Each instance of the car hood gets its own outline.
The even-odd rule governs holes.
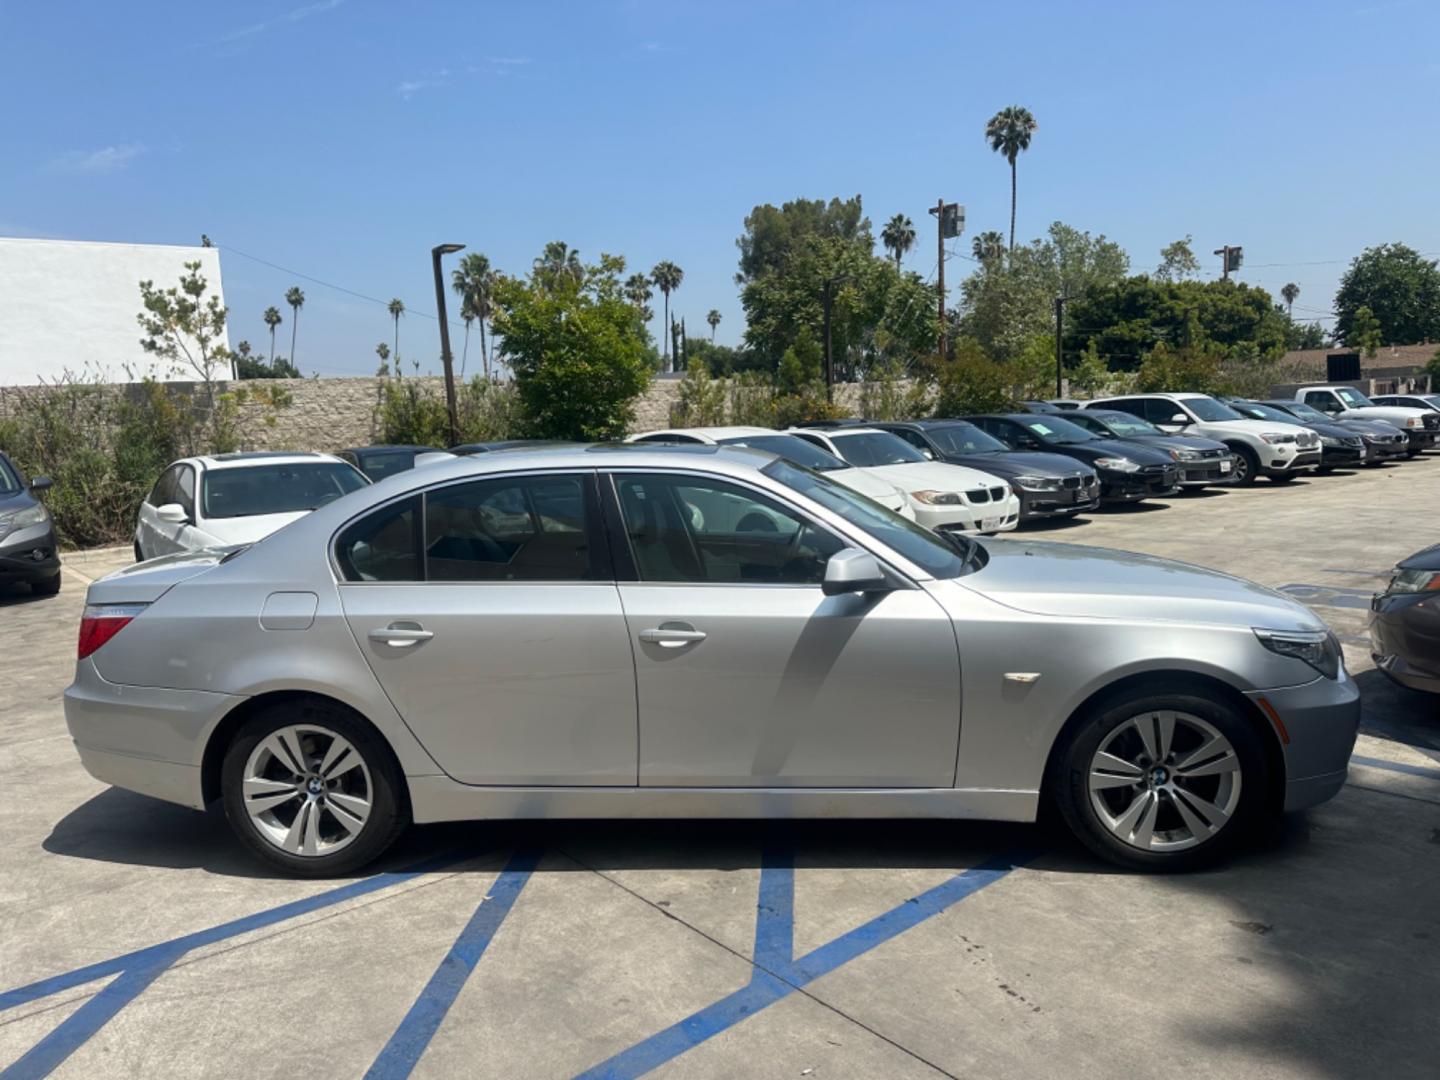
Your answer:
[[[904,495],[891,483],[865,469],[853,467],[846,469],[836,469],[822,474],[830,479],[892,508],[904,504]]]
[[[1229,450],[1224,444],[1216,440],[1198,436],[1166,435],[1127,436],[1119,438],[1116,441],[1136,444],[1153,449],[1165,448],[1182,449],[1200,451]]]
[[[255,543],[289,524],[306,516],[313,511],[292,512],[228,518],[207,518],[200,527],[203,532],[214,538],[222,545],[235,545]]]
[[[1334,422],[1305,421],[1302,425],[1324,437],[1343,439],[1356,437],[1357,431]]]
[[[918,462],[893,465],[865,467],[865,471],[907,492],[927,490],[950,491],[962,491],[969,488],[994,486],[1004,484],[1003,480],[991,473],[959,465],[935,462]]]
[[[0,513],[6,513],[27,508],[38,502],[29,491],[24,489],[13,491],[6,489],[0,489]]]
[[[1342,415],[1371,420],[1385,420],[1404,428],[1408,419],[1423,418],[1432,411],[1402,406],[1385,406],[1373,405],[1360,407],[1347,408]]]
[[[1397,569],[1410,570],[1440,570],[1440,543],[1422,550],[1404,559],[1397,565]]]
[[[957,582],[1006,606],[1039,615],[1189,623],[1236,624],[1286,630],[1323,630],[1323,622],[1297,601],[1266,587],[1210,569],[1131,552],[1052,542],[986,539],[983,544],[990,557],[986,566]]]
[[[1276,421],[1245,418],[1236,420],[1202,421],[1187,426],[1204,434],[1215,432],[1238,435],[1247,434],[1257,437],[1265,433],[1288,434],[1297,436],[1308,430],[1297,421]]]
[[[1379,435],[1388,435],[1403,434],[1403,430],[1394,424],[1387,421],[1357,417],[1342,416],[1335,421],[1336,425],[1343,428],[1360,432]]]
[[[1002,477],[1029,475],[1067,477],[1094,471],[1085,464],[1067,455],[1032,451],[1006,451],[987,454],[958,454],[945,456],[946,463],[967,466]]]
[[[1111,438],[1098,438],[1094,440],[1077,443],[1065,444],[1061,452],[1068,454],[1074,452],[1093,460],[1100,457],[1125,457],[1143,466],[1162,464],[1173,464],[1173,460],[1168,451],[1136,441],[1132,442]]]

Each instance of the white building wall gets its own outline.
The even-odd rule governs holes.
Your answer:
[[[55,380],[68,372],[121,383],[145,377],[195,379],[194,372],[177,375],[161,367],[139,346],[143,334],[135,316],[141,311],[139,281],[152,280],[159,289],[177,285],[187,262],[199,261],[211,295],[223,296],[219,252],[215,248],[0,238],[0,385],[27,385]]]

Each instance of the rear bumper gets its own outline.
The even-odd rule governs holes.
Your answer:
[[[1272,690],[1250,692],[1246,696],[1258,704],[1263,699],[1279,716],[1285,728],[1281,736],[1286,778],[1284,810],[1298,810],[1322,802],[1336,794],[1344,782],[1347,766],[1357,735],[1360,718],[1360,697],[1358,686],[1343,672],[1341,678],[1333,680],[1322,677],[1304,685]]]

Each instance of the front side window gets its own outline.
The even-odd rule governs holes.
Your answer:
[[[825,562],[845,545],[832,534],[777,503],[747,489],[717,479],[661,474],[618,474],[614,480],[625,530],[641,581],[683,583],[818,585],[823,579]],[[765,468],[796,468],[781,458]]]
[[[366,478],[351,466],[340,462],[298,462],[240,466],[208,470],[202,480],[202,503],[205,518],[228,518],[311,511],[368,484]]]
[[[596,577],[586,520],[587,493],[592,486],[589,476],[556,475],[493,478],[430,491],[425,497],[425,578],[430,581],[584,581]]]
[[[840,455],[851,464],[862,468],[911,463],[922,463],[927,460],[919,451],[890,432],[874,432],[837,435],[831,437]]]
[[[194,469],[189,466],[179,466],[177,475],[173,500],[181,506],[193,522],[195,518],[195,476]]]
[[[146,499],[147,504],[157,507],[174,502],[175,486],[179,465],[174,465],[165,470],[157,480]]]

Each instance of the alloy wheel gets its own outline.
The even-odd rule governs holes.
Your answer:
[[[291,855],[309,857],[332,855],[348,846],[361,834],[370,818],[375,792],[369,767],[355,746],[337,733],[319,725],[299,724],[276,728],[253,748],[243,770],[242,802],[256,832],[275,847]]]
[[[1144,851],[1173,852],[1196,847],[1217,836],[1230,821],[1240,803],[1242,780],[1241,762],[1233,744],[1211,724],[1192,714],[1169,709],[1139,714],[1117,725],[1094,752],[1087,774],[1087,792],[1093,808],[1104,827],[1125,844]]]

